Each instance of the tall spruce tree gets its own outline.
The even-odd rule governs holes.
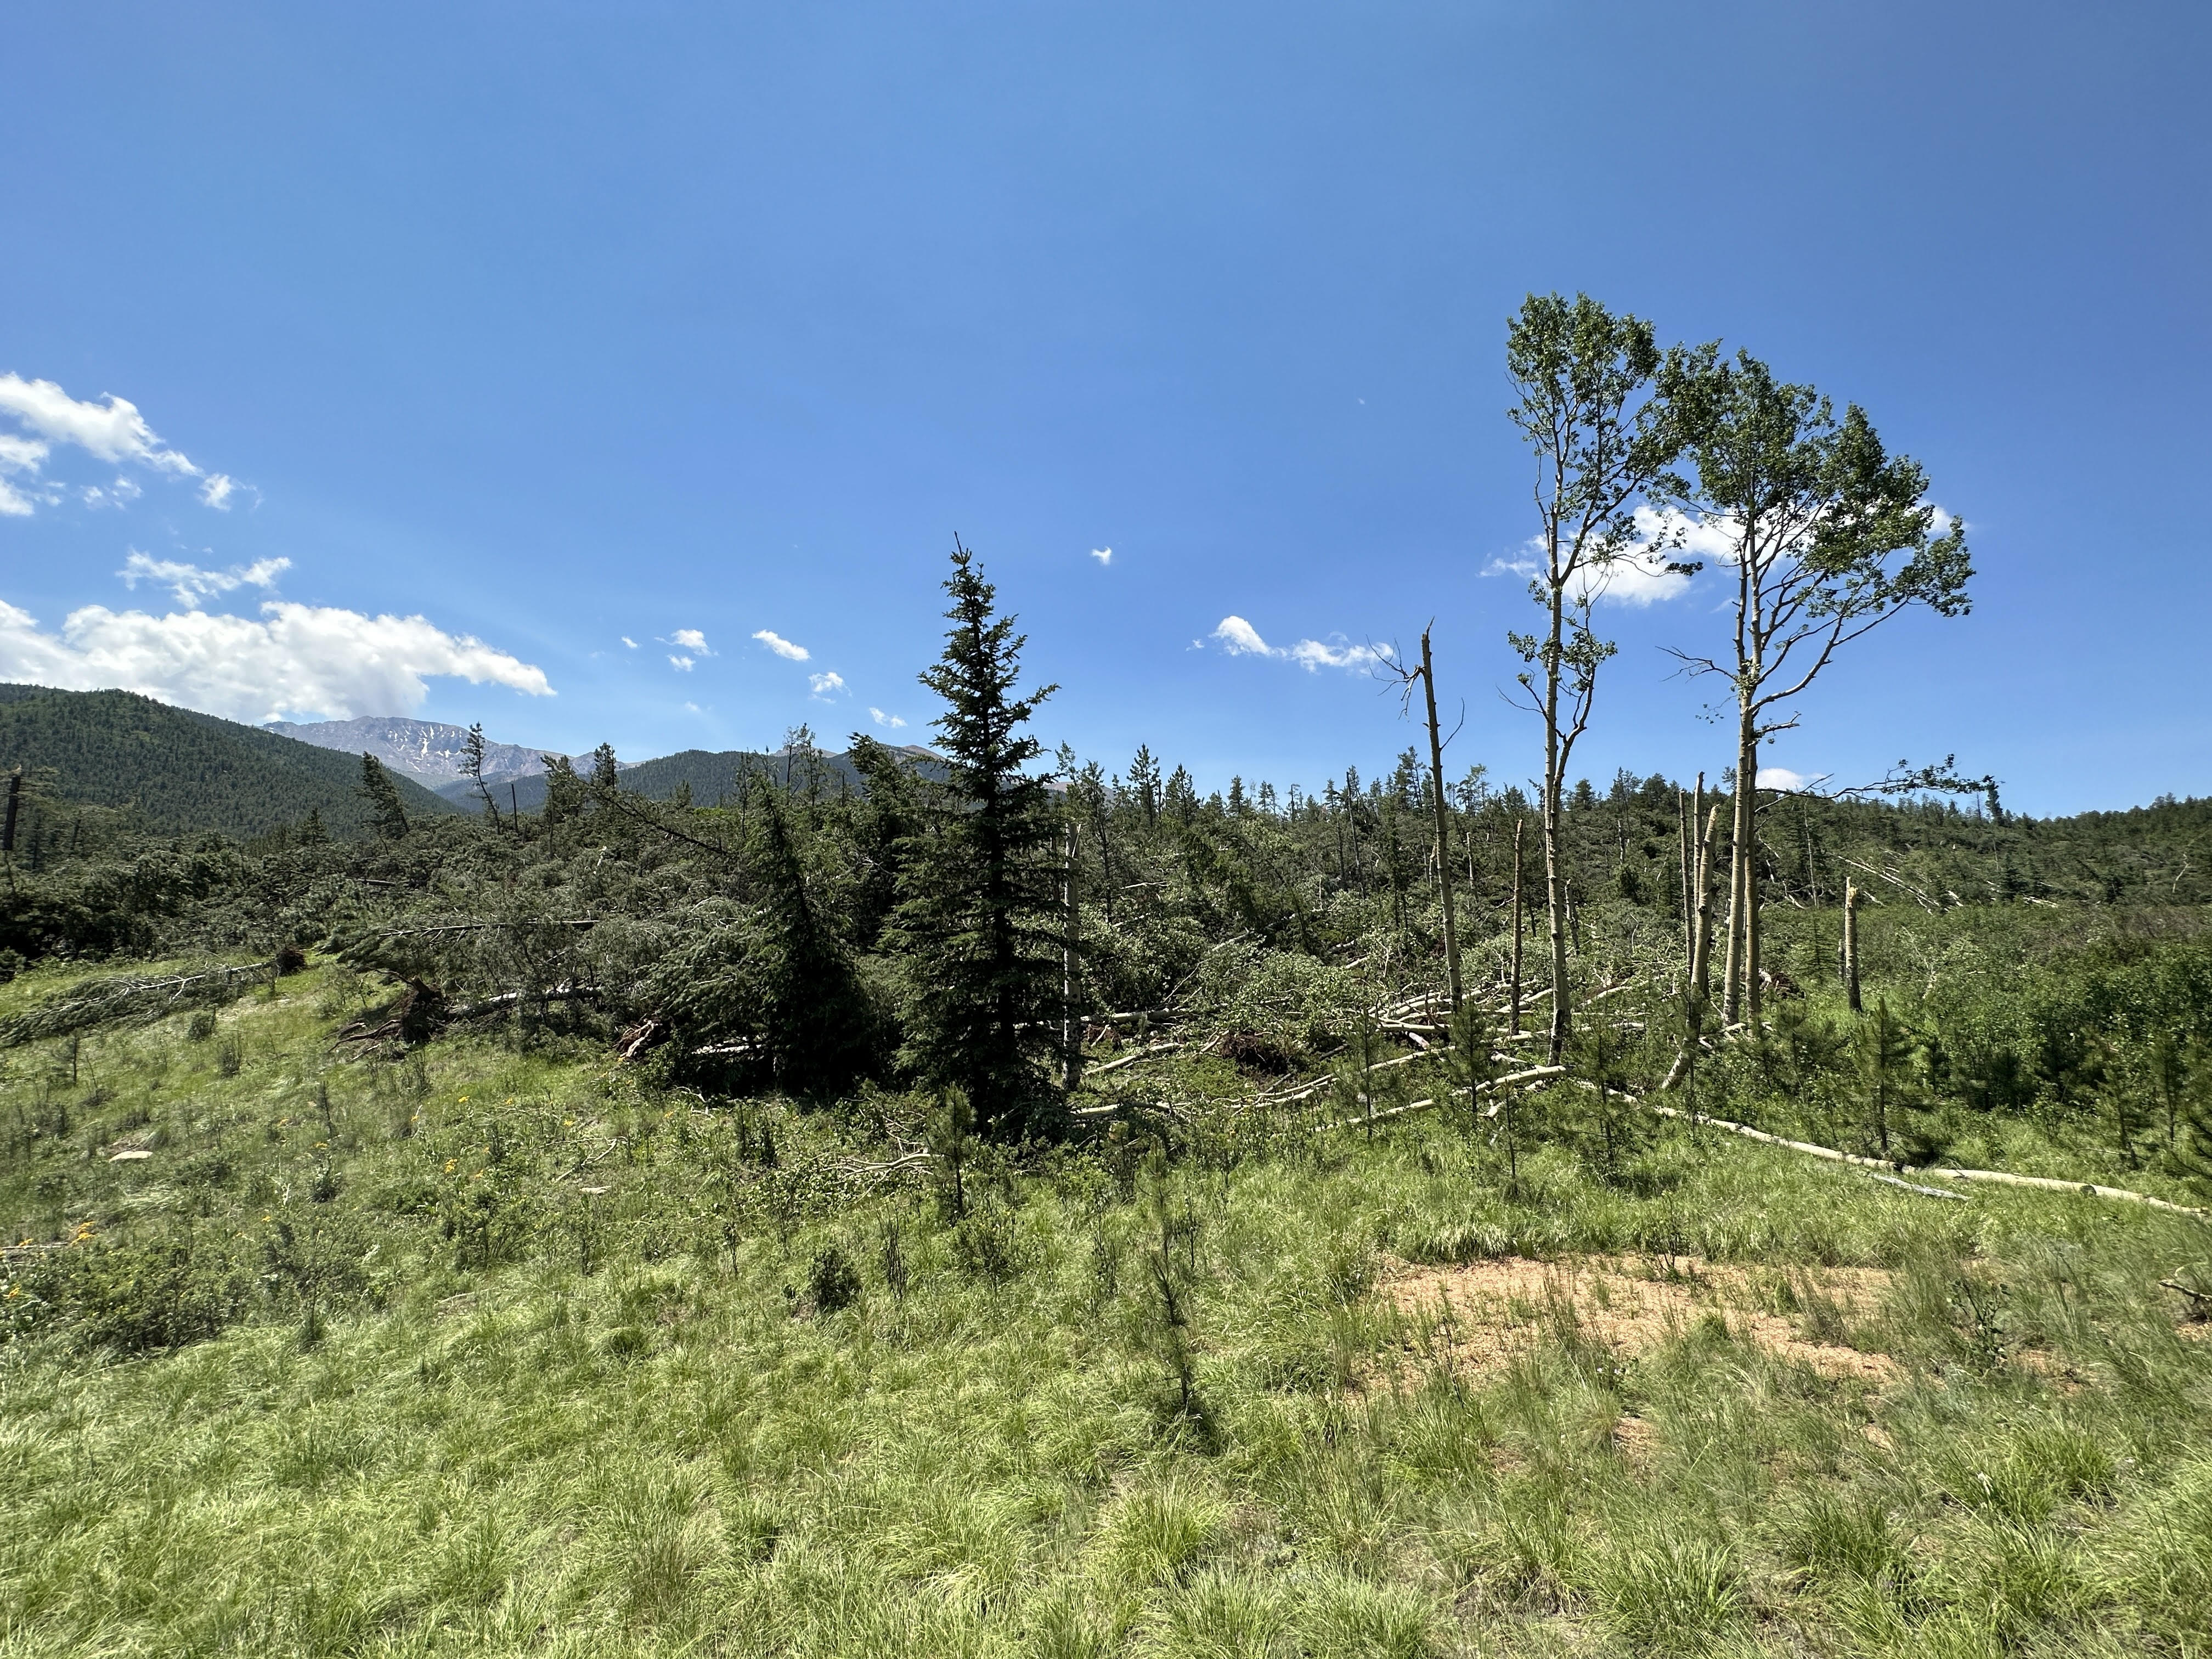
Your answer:
[[[397,787],[374,755],[363,752],[362,783],[356,791],[367,802],[378,835],[394,840],[406,836],[410,826]]]
[[[1054,1109],[1049,1068],[1057,1042],[1062,994],[1058,811],[1044,777],[1024,770],[1043,752],[1024,729],[1035,708],[1056,686],[1018,694],[1019,654],[1026,641],[995,609],[995,593],[968,550],[955,542],[945,649],[939,663],[920,678],[948,707],[935,722],[949,776],[900,876],[901,898],[891,937],[906,970],[906,1060],[932,1083],[965,1091],[980,1133],[1002,1139],[1050,1127]]]

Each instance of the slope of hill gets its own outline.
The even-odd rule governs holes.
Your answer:
[[[352,754],[372,753],[388,768],[401,771],[435,789],[465,777],[467,729],[459,726],[388,716],[313,723],[271,722],[263,728],[309,744]],[[484,750],[484,771],[487,778],[532,775],[544,771],[544,748],[487,741]]]
[[[804,763],[788,751],[774,752],[687,750],[620,767],[623,787],[653,799],[667,799],[688,785],[694,803],[708,807],[738,797],[739,777],[750,769],[787,787],[805,788]],[[543,805],[546,788],[542,773],[530,776],[495,780],[495,799],[503,809],[512,804],[528,812]],[[830,796],[862,788],[860,775],[846,755],[823,753],[817,757],[819,791]],[[464,780],[440,787],[439,793],[459,805],[470,805],[474,782]],[[896,750],[920,763],[925,770],[939,761],[927,749],[908,744]]]
[[[30,774],[52,773],[39,787],[46,802],[128,811],[151,833],[175,836],[216,832],[242,838],[301,822],[313,811],[332,835],[359,833],[368,823],[364,804],[355,793],[360,776],[360,758],[121,690],[78,692],[12,685],[0,688],[0,771],[22,765]],[[410,812],[434,815],[453,810],[432,793],[403,776],[394,779]]]

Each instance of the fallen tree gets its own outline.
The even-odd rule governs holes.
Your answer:
[[[2142,1205],[2160,1211],[2206,1220],[2207,1210],[2178,1204],[2142,1193],[2094,1183],[1980,1170],[1912,1166],[1784,1138],[1737,1122],[1669,1107],[1634,1097],[1625,1097],[1657,1115],[1721,1130],[1761,1143],[1826,1160],[1881,1172],[1890,1176],[1987,1183],[2102,1198]]]
[[[44,1002],[0,1024],[0,1049],[127,1020],[154,1020],[185,1008],[215,1006],[232,1000],[257,987],[272,983],[280,974],[295,969],[305,961],[295,951],[260,963],[204,969],[194,973],[153,979],[116,977],[84,981],[65,995]]]

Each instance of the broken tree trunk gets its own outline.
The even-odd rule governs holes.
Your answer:
[[[1764,1144],[1839,1164],[1923,1179],[1980,1182],[2097,1197],[2142,1205],[2159,1211],[2205,1219],[2206,1210],[2179,1205],[2144,1194],[2091,1183],[1978,1170],[1909,1166],[1888,1160],[1846,1153],[1835,1149],[1786,1139],[1742,1124],[1639,1100],[1654,1113],[1704,1127],[1711,1127]]]

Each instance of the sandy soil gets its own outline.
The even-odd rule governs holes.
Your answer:
[[[1694,1259],[1577,1256],[1547,1262],[1510,1257],[1444,1268],[1397,1263],[1383,1273],[1377,1292],[1402,1316],[1437,1328],[1425,1348],[1472,1370],[1501,1368],[1528,1350],[1547,1331],[1573,1329],[1629,1358],[1714,1318],[1781,1358],[1806,1364],[1821,1375],[1885,1383],[1901,1375],[1896,1361],[1814,1334],[1817,1322],[1806,1310],[1825,1301],[1850,1328],[1869,1317],[1891,1276],[1883,1269],[1745,1269]],[[1782,1313],[1785,1285],[1800,1310]]]

